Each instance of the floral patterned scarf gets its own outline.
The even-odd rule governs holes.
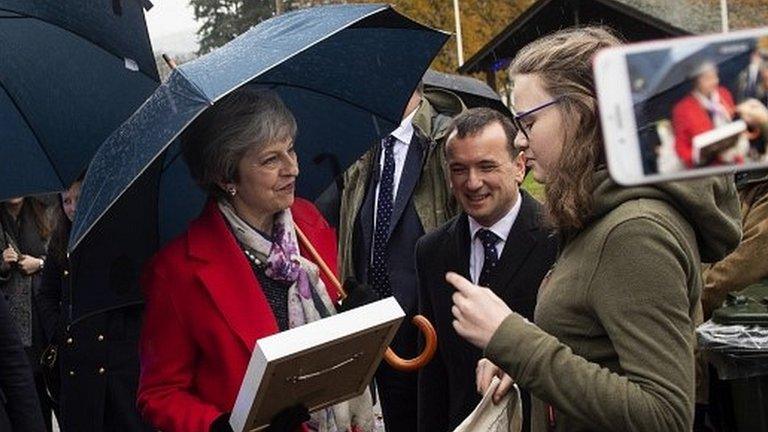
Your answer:
[[[279,212],[275,215],[272,233],[273,239],[269,240],[239,217],[229,202],[219,200],[218,206],[239,242],[248,247],[266,266],[265,274],[275,280],[287,282],[291,284],[286,293],[288,297],[289,329],[335,314],[335,309],[326,289],[324,282],[320,279],[318,266],[300,255],[294,224],[290,209]],[[353,399],[313,413],[307,425],[313,430],[321,432],[366,432],[375,430],[370,392],[366,390],[362,395]]]

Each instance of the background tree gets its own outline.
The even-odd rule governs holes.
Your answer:
[[[462,30],[464,58],[466,60],[473,55],[533,3],[534,0],[459,0]],[[453,33],[455,29],[453,2],[449,0],[398,0],[393,2],[396,9],[413,19],[426,25]],[[446,44],[431,66],[443,72],[454,73],[458,66],[455,35]]]
[[[203,54],[228,42],[254,25],[273,16],[276,2],[272,0],[190,0],[190,4],[193,8],[194,15],[201,24],[198,34],[200,46],[198,54]]]
[[[190,0],[196,19],[202,23],[198,34],[200,41],[200,55],[226,43],[252,26],[275,15],[276,0]],[[465,58],[470,57],[532,3],[533,0],[512,1],[508,0],[460,0],[464,53]],[[453,32],[455,28],[452,0],[396,0],[392,2],[397,10],[415,20],[431,27]],[[453,36],[435,60],[432,67],[445,72],[454,72],[458,66],[456,50],[456,40]],[[322,4],[346,3],[342,0],[278,0],[283,12]],[[377,3],[381,0],[356,0],[363,2]]]

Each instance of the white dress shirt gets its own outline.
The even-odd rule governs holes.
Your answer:
[[[515,222],[520,210],[522,198],[520,193],[518,192],[515,203],[506,215],[490,227],[483,226],[470,216],[468,216],[471,247],[469,265],[470,275],[473,283],[477,284],[483,267],[485,255],[483,246],[481,241],[476,235],[479,230],[483,228],[490,230],[501,239],[496,245],[497,255],[500,259],[505,246],[508,235]]]
[[[414,132],[414,128],[412,122],[417,110],[413,110],[408,116],[404,118],[400,125],[390,134],[397,139],[393,147],[394,158],[395,162],[393,193],[393,203],[395,202],[400,180],[408,151],[408,147],[412,139]],[[374,198],[373,227],[375,232],[376,220],[376,214],[378,207],[379,184],[377,182]],[[379,165],[379,179],[381,176],[384,164],[385,154],[382,139]]]

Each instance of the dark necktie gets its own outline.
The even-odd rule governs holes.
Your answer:
[[[375,230],[374,230],[373,253],[370,275],[371,285],[381,298],[391,296],[392,292],[388,272],[386,244],[393,210],[393,197],[395,164],[393,148],[397,138],[390,135],[382,141],[384,149],[384,163],[379,182],[379,187],[377,201]]]
[[[482,269],[478,279],[478,283],[480,286],[489,287],[492,273],[499,261],[498,255],[496,249],[496,245],[501,239],[496,234],[489,230],[485,229],[480,229],[476,235],[480,240],[483,247],[484,255],[484,260]]]

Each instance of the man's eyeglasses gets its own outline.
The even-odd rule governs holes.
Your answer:
[[[521,121],[527,116],[544,109],[559,102],[563,97],[557,97],[549,101],[533,108],[522,112],[517,113],[512,109],[513,116],[512,121],[515,127],[522,133],[526,140],[530,140],[529,139],[530,128]]]

